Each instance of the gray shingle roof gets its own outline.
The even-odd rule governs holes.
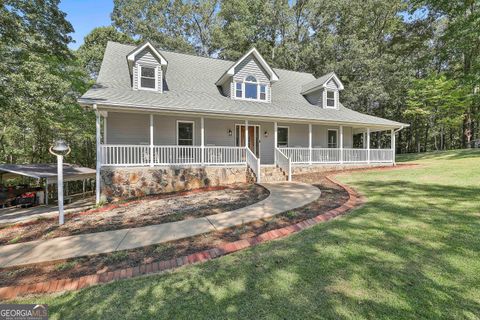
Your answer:
[[[302,88],[301,93],[305,93],[317,87],[323,86],[335,73],[334,72],[330,72],[330,73],[324,75],[308,83],[302,85]]]
[[[164,110],[244,116],[273,117],[278,119],[324,121],[366,124],[391,127],[400,127],[405,125],[401,123],[363,114],[341,106],[339,110],[333,109],[326,109],[310,104],[301,94],[302,86],[316,80],[312,74],[278,69],[274,69],[280,79],[272,85],[272,102],[268,103],[230,99],[222,95],[215,83],[232,64],[232,61],[221,60],[159,50],[168,62],[168,70],[166,74],[166,81],[168,89],[163,93],[136,90],[132,90],[129,70],[126,57],[135,47],[112,42],[108,42],[96,85],[91,88],[79,99],[80,103],[89,105],[93,104],[134,108],[137,107]]]

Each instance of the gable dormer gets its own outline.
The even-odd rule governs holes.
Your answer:
[[[132,90],[142,90],[158,92],[164,92],[163,84],[168,62],[154,46],[149,42],[147,42],[139,46],[127,55],[127,59],[132,80]]]
[[[312,81],[302,86],[302,90],[301,94],[311,103],[319,106],[326,109],[339,109],[339,91],[344,89],[343,85],[339,79],[333,71]]]
[[[271,85],[280,79],[274,71],[255,48],[252,48],[228,69],[216,83],[217,86],[221,87],[224,95],[233,99],[266,102],[271,102]]]

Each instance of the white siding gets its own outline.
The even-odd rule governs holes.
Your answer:
[[[247,75],[251,75],[255,76],[258,82],[265,83],[271,83],[266,72],[261,66],[259,62],[252,56],[249,56],[240,63],[235,69],[234,80],[237,81],[243,81]]]
[[[332,79],[327,82],[326,87],[329,89],[337,90],[339,89],[337,83],[336,84],[335,80]]]
[[[205,145],[226,146],[235,146],[235,120],[211,119],[205,118]],[[228,130],[232,130],[232,136],[228,136]]]
[[[154,145],[177,145],[177,121],[194,121],[194,145],[201,145],[201,127],[200,118],[196,117],[180,116],[174,116],[154,115]]]
[[[108,115],[108,119],[107,140],[108,144],[149,144],[149,128],[150,122],[148,114],[123,113],[109,112]]]
[[[163,93],[163,72],[160,63],[153,55],[148,48],[136,55],[135,63],[133,67],[133,73],[132,71],[133,76],[132,83],[134,91],[139,89],[138,78],[138,70],[139,70],[138,66],[141,65],[152,67],[157,67],[158,69],[157,75],[158,79],[157,78],[158,84],[158,91]]]

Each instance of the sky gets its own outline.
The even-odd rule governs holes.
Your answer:
[[[59,7],[64,12],[67,14],[67,19],[72,25],[75,31],[73,34],[70,34],[75,41],[68,46],[72,49],[77,49],[83,42],[84,37],[93,29],[100,26],[107,26],[111,24],[110,15],[113,9],[113,0],[61,0]]]

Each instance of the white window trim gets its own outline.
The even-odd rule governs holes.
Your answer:
[[[249,83],[253,84],[254,82],[245,81],[246,77],[245,77],[243,81],[234,81],[234,96],[233,94],[234,99],[239,100],[251,101],[260,102],[264,102],[268,103],[270,102],[268,98],[269,97],[269,93],[270,87],[268,83],[263,83],[256,81],[257,87],[257,99],[247,98],[245,96],[245,83]],[[237,83],[240,83],[242,87],[242,97],[237,97],[236,92],[237,94],[237,86],[236,88]],[[265,86],[265,100],[260,99],[260,86],[263,86],[261,85]]]
[[[180,145],[179,142],[179,124],[182,123],[188,123],[192,124],[192,145],[190,146],[195,146],[195,121],[187,120],[177,120],[176,123],[176,142],[177,146],[186,147],[188,147],[188,145]]]
[[[336,146],[333,148],[331,149],[338,149],[339,147],[339,129],[327,129],[327,148],[330,148],[329,143],[330,145],[329,138],[329,131],[334,131],[336,134]]]
[[[277,126],[277,146],[274,147],[278,148],[288,148],[290,145],[290,127],[288,126]],[[287,130],[287,146],[285,147],[286,146],[280,147],[278,145],[279,141],[278,140],[278,129],[281,128],[286,128]]]
[[[158,66],[153,67],[153,66],[144,65],[140,64],[137,64],[137,86],[139,90],[154,91],[158,91]],[[155,72],[155,88],[142,87],[141,84],[141,68],[143,67],[150,68],[154,68]]]
[[[324,91],[324,97],[325,105],[324,107],[328,109],[338,109],[338,92],[339,91],[326,88]],[[328,106],[328,93],[326,92],[333,92],[334,94],[334,106]]]

